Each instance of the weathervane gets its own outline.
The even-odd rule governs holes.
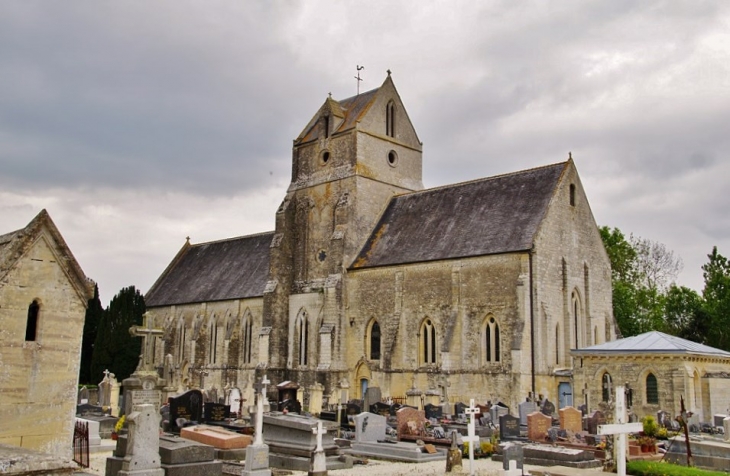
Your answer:
[[[360,71],[364,69],[364,66],[357,65],[357,76],[355,76],[355,78],[357,81],[357,95],[359,95],[360,87],[360,82],[364,80],[360,77]]]

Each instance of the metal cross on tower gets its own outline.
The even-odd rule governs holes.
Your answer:
[[[357,76],[355,76],[355,78],[357,81],[357,95],[359,95],[360,91],[360,82],[364,80],[360,77],[360,71],[364,69],[364,66],[357,65]]]

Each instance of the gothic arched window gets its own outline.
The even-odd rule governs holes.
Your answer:
[[[500,362],[500,331],[499,326],[494,317],[490,317],[484,327],[484,358],[485,362]]]
[[[436,363],[436,355],[437,351],[436,346],[436,334],[434,325],[430,319],[426,319],[421,326],[421,354],[423,359],[422,364],[431,364]]]
[[[653,373],[649,373],[646,378],[646,387],[645,385],[646,392],[646,404],[659,404],[658,385],[657,379]]]
[[[35,341],[37,337],[37,331],[38,321],[40,306],[37,300],[33,300],[28,308],[25,341]]]
[[[612,379],[609,373],[605,372],[602,377],[602,402],[609,402],[612,392]]]
[[[370,360],[379,360],[381,357],[381,333],[379,324],[376,319],[372,324],[370,328],[369,339],[369,356]]]
[[[308,324],[307,316],[306,312],[301,312],[297,320],[298,356],[298,361],[299,365],[307,365]]]
[[[242,327],[242,359],[244,364],[248,364],[251,363],[252,334],[252,319],[250,314],[246,313],[243,320]]]
[[[393,101],[390,101],[386,107],[386,135],[390,137],[395,137],[395,105]]]
[[[217,340],[218,328],[217,321],[215,317],[213,317],[209,330],[210,330],[209,356],[209,362],[213,364],[216,363],[217,357]]]

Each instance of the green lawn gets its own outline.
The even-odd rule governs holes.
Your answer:
[[[637,476],[726,476],[730,473],[725,472],[705,470],[672,464],[664,462],[646,461],[640,461],[631,461],[627,463],[627,474]]]

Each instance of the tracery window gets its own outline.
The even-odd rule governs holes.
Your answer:
[[[421,339],[422,363],[427,364],[431,364],[436,363],[436,355],[437,351],[436,346],[436,333],[434,325],[430,319],[426,319],[422,324],[420,333]]]
[[[490,316],[484,328],[484,336],[485,362],[500,362],[500,331],[499,326],[494,317]]]

